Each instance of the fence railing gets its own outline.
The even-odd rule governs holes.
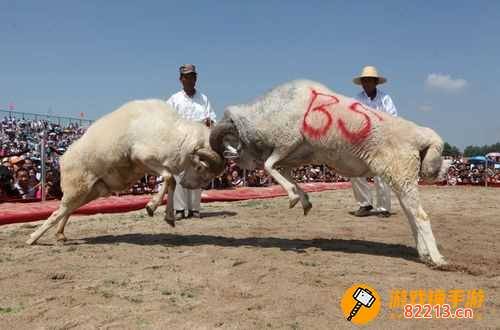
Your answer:
[[[93,121],[93,120],[81,118],[73,117],[69,117],[46,114],[40,114],[24,112],[14,111],[12,110],[0,109],[0,120],[6,117],[28,120],[36,120],[34,121],[42,120],[46,120],[53,123],[57,123],[59,125],[67,125],[71,123],[77,123],[81,126],[89,126]]]

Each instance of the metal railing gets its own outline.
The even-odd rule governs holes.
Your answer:
[[[29,120],[34,120],[36,121],[41,120],[45,120],[53,123],[57,123],[59,125],[64,125],[72,123],[77,123],[81,126],[87,126],[91,124],[93,120],[81,118],[73,117],[69,117],[46,114],[42,114],[23,112],[16,111],[12,110],[0,109],[0,119],[3,119],[5,117],[20,119]]]

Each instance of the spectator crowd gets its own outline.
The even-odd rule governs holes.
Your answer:
[[[70,144],[84,133],[85,129],[81,127],[76,123],[70,123],[64,126],[47,120],[27,120],[10,116],[6,116],[0,120],[0,200],[25,199],[42,199],[41,179],[42,171],[41,142],[45,140],[45,180],[46,184],[44,190],[45,198],[60,198],[62,194],[60,187],[59,156],[63,154]]]
[[[59,156],[63,154],[71,143],[77,139],[85,132],[85,128],[73,121],[63,125],[46,120],[28,120],[7,116],[0,120],[0,157],[1,161],[0,170],[0,201],[17,200],[37,200],[42,199],[42,191],[45,199],[60,199],[62,195],[60,187]],[[486,179],[490,183],[500,183],[500,159],[493,159],[488,167],[484,164],[472,164],[461,158],[455,158],[448,172],[446,184],[452,185],[459,184],[469,184],[484,185]],[[246,186],[251,187],[265,187],[275,184],[272,178],[261,169],[249,171],[245,171],[239,168],[234,161],[230,160],[226,163],[226,169],[222,175],[214,179],[206,189],[228,189]],[[349,179],[339,175],[324,165],[306,165],[292,170],[292,176],[298,183],[329,182],[345,182]],[[145,194],[157,192],[162,182],[162,178],[151,175],[146,176],[121,194]],[[44,149],[46,153],[45,162],[45,189],[41,189],[42,173],[41,141],[45,141]]]
[[[242,187],[266,187],[277,183],[262,169],[259,169],[250,171],[246,171],[239,168],[234,161],[228,159],[223,174],[215,178],[210,185],[203,189],[228,189]],[[348,181],[348,179],[338,175],[326,166],[321,165],[317,166],[309,165],[296,168],[292,171],[292,175],[296,182],[302,183],[325,182],[343,182]],[[157,192],[162,181],[162,178],[151,175],[148,175],[132,186],[130,190],[124,193],[140,194]]]
[[[485,181],[489,184],[500,184],[500,157],[496,157],[496,158],[488,160],[488,163],[482,162],[474,163],[462,158],[454,158],[450,167],[449,167],[446,179],[446,184],[451,185],[460,185],[464,184],[481,185],[485,185]]]

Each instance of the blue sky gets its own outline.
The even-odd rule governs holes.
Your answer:
[[[483,145],[500,141],[500,107],[496,98],[500,93],[500,2],[493,1],[244,1],[17,1],[0,0],[0,109],[14,103],[17,111],[76,116],[83,111],[88,118],[95,119],[132,99],[147,98],[165,98],[180,89],[177,68],[182,63],[196,63],[199,71],[199,87],[210,99],[220,118],[225,106],[249,101],[276,85],[293,79],[304,78],[320,81],[336,92],[351,96],[359,91],[351,80],[365,64],[375,65],[390,81],[381,87],[392,96],[401,116],[434,129],[447,141],[462,148],[469,144]]]

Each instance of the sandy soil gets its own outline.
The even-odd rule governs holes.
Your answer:
[[[344,291],[355,283],[367,283],[376,288],[383,299],[381,312],[370,325],[377,328],[497,328],[500,324],[500,232],[499,189],[471,187],[422,187],[423,205],[430,217],[441,252],[453,264],[447,271],[432,269],[418,261],[409,226],[398,204],[394,208],[395,215],[384,220],[376,217],[356,218],[347,213],[355,207],[350,189],[310,194],[314,207],[308,217],[302,217],[300,208],[289,210],[286,198],[229,203],[204,204],[205,218],[201,220],[183,220],[174,230],[162,221],[162,208],[154,218],[148,218],[143,211],[122,214],[74,217],[65,231],[70,240],[64,245],[56,244],[51,230],[35,247],[23,244],[35,224],[19,224],[0,227],[0,329],[68,329],[73,328],[130,329],[214,329],[324,329],[353,327],[343,317],[339,302]],[[475,312],[475,319],[396,320],[403,314],[401,309],[390,308],[391,291],[396,289],[484,290],[485,302]]]

